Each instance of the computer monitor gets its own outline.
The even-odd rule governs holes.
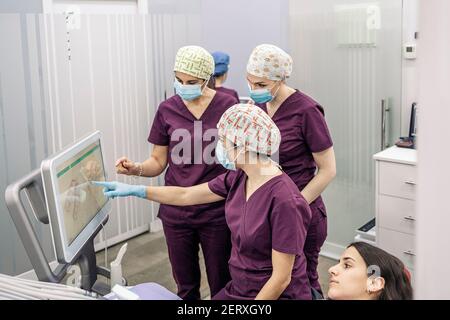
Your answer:
[[[43,161],[41,165],[41,171],[49,219],[56,257],[60,263],[73,263],[82,249],[95,234],[106,219],[111,207],[108,199],[104,196],[102,188],[91,183],[93,181],[106,181],[106,175],[101,144],[101,133],[96,131],[53,156]]]

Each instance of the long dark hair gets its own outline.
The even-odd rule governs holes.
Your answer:
[[[357,242],[348,246],[348,248],[352,247],[356,249],[365,262],[368,268],[368,277],[372,275],[370,268],[377,268],[380,273],[380,275],[385,281],[385,286],[378,298],[378,300],[413,300],[413,292],[411,284],[410,275],[409,271],[405,267],[403,263],[399,259],[379,248],[363,242]]]
[[[208,87],[209,88],[214,90],[216,85],[216,79],[214,75],[212,75],[207,85]]]

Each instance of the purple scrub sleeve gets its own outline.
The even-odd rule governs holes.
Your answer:
[[[208,182],[208,186],[211,191],[216,194],[226,199],[235,179],[237,178],[237,171],[233,171],[229,170],[224,174],[220,175],[214,179]]]
[[[296,198],[285,200],[275,206],[272,211],[270,221],[272,228],[272,249],[282,253],[296,255],[303,255],[304,244],[306,237],[306,230],[309,220],[305,226],[303,216],[298,213],[310,211],[304,207],[304,202]]]
[[[153,125],[152,125],[148,140],[151,143],[155,145],[164,146],[168,146],[170,142],[170,137],[168,134],[167,129],[165,126],[165,121],[163,118],[163,112],[161,111],[161,107],[158,109],[154,119]]]
[[[328,149],[333,146],[333,144],[329,130],[321,110],[318,106],[313,107],[306,107],[303,117],[302,129],[302,133],[305,138],[305,142],[309,148],[312,153],[319,153]]]

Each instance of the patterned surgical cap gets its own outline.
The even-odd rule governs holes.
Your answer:
[[[280,146],[281,136],[279,129],[267,113],[257,106],[249,104],[237,104],[227,110],[222,116],[218,124],[218,136],[229,140],[238,146],[245,146],[247,150],[270,156],[277,152]]]
[[[280,81],[290,77],[293,67],[293,61],[290,55],[281,49],[273,45],[265,44],[256,47],[253,51],[248,61],[247,68],[247,72],[252,75],[275,81]]]
[[[187,46],[179,49],[176,55],[175,62],[174,71],[180,72],[202,79],[209,79],[214,72],[215,65],[214,60],[212,56],[209,52],[202,48],[197,46]]]

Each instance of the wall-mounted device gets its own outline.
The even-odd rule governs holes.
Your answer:
[[[410,60],[415,60],[417,57],[417,45],[414,43],[408,43],[404,45],[403,50],[403,54],[405,59]]]

